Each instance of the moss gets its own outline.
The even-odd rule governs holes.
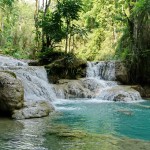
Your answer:
[[[54,58],[49,59],[50,61],[50,63],[46,64],[45,67],[47,71],[50,82],[55,83],[60,79],[74,79],[81,78],[86,76],[86,61],[83,61],[83,60],[76,57],[75,55],[71,54],[65,54],[60,53],[60,55],[57,51],[57,53],[53,53],[51,57],[54,55]]]
[[[68,126],[58,125],[54,125],[53,128],[51,128],[48,134],[58,136],[56,137],[65,138],[78,138],[78,139],[86,137],[88,134],[82,131],[78,130],[72,130],[67,127]]]
[[[17,78],[16,74],[14,72],[8,71],[0,71],[1,72],[7,73],[11,75],[12,77]]]
[[[53,125],[50,127],[50,131],[46,134],[46,139],[48,140],[44,142],[48,143],[46,144],[53,148],[54,145],[54,149],[77,150],[101,150],[140,150],[141,148],[147,150],[149,150],[150,143],[149,142],[131,139],[129,138],[117,137],[110,135],[97,134],[93,133],[88,133],[82,130],[76,130],[72,129],[67,126],[63,125]]]

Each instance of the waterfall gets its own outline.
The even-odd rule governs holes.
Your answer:
[[[111,61],[105,62],[106,61],[102,61],[98,62],[87,62],[86,78],[88,79],[92,79],[89,81],[92,82],[91,80],[94,80],[92,81],[96,83],[92,85],[95,86],[96,84],[103,85],[103,88],[101,89],[104,89],[116,86],[118,85],[118,82],[114,80],[116,80],[115,71],[115,62]]]
[[[108,62],[103,61],[99,62],[87,62],[87,71],[86,76],[88,77],[92,77],[94,78],[107,80],[112,81],[116,80],[115,71],[115,62],[112,61]]]
[[[133,89],[129,86],[124,86],[120,85],[120,83],[116,81],[115,70],[115,62],[111,61],[106,62],[102,61],[100,62],[88,62],[87,67],[87,71],[86,76],[89,80],[90,79],[90,86],[92,86],[92,89],[97,89],[96,90],[96,92],[95,97],[101,99],[106,100],[123,101],[131,101],[140,100],[141,98],[140,93]],[[104,86],[100,88],[95,87],[97,83],[98,85],[102,85]],[[92,83],[94,80],[95,84],[92,84]]]
[[[10,67],[23,66],[28,66],[28,64],[22,61],[14,59],[15,58],[4,56],[0,56],[0,66],[4,67],[2,66],[6,67]]]
[[[56,96],[52,88],[52,85],[48,83],[47,74],[45,68],[42,66],[28,66],[28,64],[22,61],[7,57],[1,56],[0,57],[0,70],[10,71],[14,72],[17,76],[22,82],[24,87],[24,100],[27,101],[41,101],[39,100],[53,101],[56,97]]]
[[[133,101],[141,99],[139,92],[138,92],[130,87],[131,86],[126,86],[120,85],[120,83],[116,81],[116,70],[115,61],[88,62],[87,65],[86,78],[84,78],[77,80],[60,80],[58,84],[53,85],[48,82],[47,75],[45,68],[42,66],[28,66],[28,63],[22,61],[7,57],[3,56],[0,56],[0,70],[6,70],[14,72],[17,76],[22,81],[24,88],[24,97],[25,101],[38,101],[42,100],[49,101],[53,101],[59,98],[61,99],[80,98],[94,98],[102,100],[119,101]]]

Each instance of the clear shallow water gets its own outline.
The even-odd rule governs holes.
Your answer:
[[[72,128],[75,129],[79,129],[87,131],[92,133],[109,134],[115,135],[118,136],[125,136],[136,139],[149,140],[150,140],[150,101],[145,101],[137,103],[126,103],[106,102],[95,100],[87,100],[83,101],[78,100],[74,101],[63,101],[62,104],[60,100],[56,105],[58,110],[64,113],[59,117],[54,120],[57,123],[66,124]]]
[[[57,101],[57,104],[56,104],[58,112],[49,117],[36,119],[17,121],[1,118],[0,119],[0,150],[93,150],[142,150],[149,150],[150,144],[150,107],[150,101],[143,102],[139,103],[121,103],[107,102],[103,103],[102,101],[94,100],[80,100],[72,101],[65,100],[61,101]]]

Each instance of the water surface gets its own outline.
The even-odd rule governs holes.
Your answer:
[[[74,101],[62,101],[64,102],[59,101],[56,105],[58,110],[64,113],[60,117],[55,119],[55,122],[59,123],[66,124],[72,128],[77,129],[85,130],[89,132],[103,134],[110,134],[118,136],[126,136],[132,138],[146,140],[150,140],[150,101],[144,101],[137,103],[132,103],[110,102],[105,102],[98,100],[78,100]]]
[[[57,113],[55,113],[49,117],[43,118],[26,120],[18,121],[0,118],[0,150],[92,150],[90,149],[99,150],[142,150],[149,150],[150,144],[150,101],[146,101],[138,103],[126,103],[104,102],[96,100],[61,100],[56,102]]]

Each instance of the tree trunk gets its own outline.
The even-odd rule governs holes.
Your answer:
[[[72,53],[74,53],[75,41],[74,34],[73,36],[73,44]]]
[[[44,20],[45,18],[45,17],[51,2],[51,0],[46,0],[45,4],[44,1],[44,0],[43,1],[43,7],[46,7],[42,9],[45,11],[44,12]],[[47,42],[45,42],[45,35],[46,37],[46,41],[47,39],[47,34],[46,36],[44,32],[42,28],[42,52],[45,48],[45,45],[47,48]]]
[[[69,40],[69,52],[71,52],[71,38],[72,40],[71,35],[70,33]]]
[[[68,40],[69,28],[70,21],[68,19],[67,21],[67,25],[66,36],[66,40],[65,49],[65,53],[67,53],[68,45]]]

